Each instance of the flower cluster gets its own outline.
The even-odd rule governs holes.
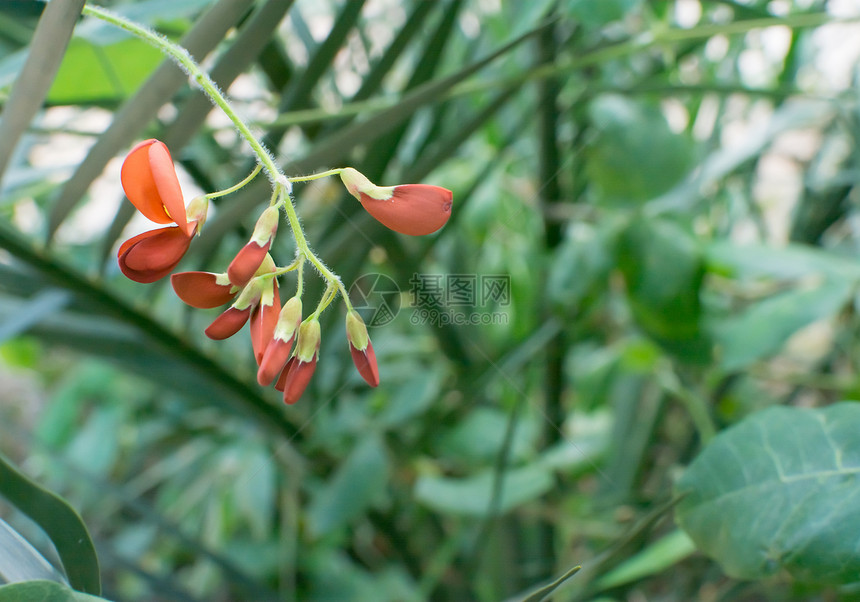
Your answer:
[[[288,266],[278,267],[269,252],[277,231],[282,209],[291,210],[288,183],[277,183],[269,206],[260,214],[250,239],[237,254],[223,273],[194,271],[173,273],[170,278],[173,289],[182,301],[195,308],[215,308],[230,304],[204,331],[209,338],[220,340],[233,336],[249,321],[252,347],[258,367],[257,380],[263,387],[274,383],[287,404],[295,403],[303,394],[316,368],[320,345],[320,314],[339,293],[347,306],[346,333],[352,359],[359,373],[370,386],[375,387],[380,383],[375,353],[362,318],[352,307],[340,280],[325,268],[308,249],[300,230],[293,232],[299,244],[296,259]],[[186,206],[170,153],[161,141],[150,139],[140,143],[131,150],[122,167],[121,180],[127,197],[142,214],[155,223],[172,225],[142,233],[124,242],[118,250],[119,268],[129,279],[142,283],[152,283],[172,273],[205,223],[209,200],[236,190],[251,180],[260,169],[233,188],[193,198]],[[373,217],[390,229],[408,235],[430,234],[444,226],[451,212],[452,192],[441,187],[421,184],[379,187],[353,168],[344,168],[309,176],[293,178],[287,182],[307,181],[330,175],[339,175],[347,189]],[[302,321],[302,274],[305,261],[310,261],[327,279],[328,287],[315,311]],[[282,305],[277,277],[292,271],[298,272],[297,292]]]

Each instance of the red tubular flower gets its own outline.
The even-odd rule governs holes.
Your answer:
[[[237,286],[242,287],[254,276],[264,259],[269,249],[277,230],[279,215],[278,209],[274,207],[269,207],[261,215],[256,224],[251,238],[230,263],[227,272],[230,282]]]
[[[316,319],[310,319],[300,326],[295,350],[282,375],[283,381],[283,398],[285,403],[292,404],[296,402],[304,392],[315,370],[319,354],[320,338],[320,325]]]
[[[128,198],[143,215],[154,222],[162,224],[175,223],[176,227],[161,228],[135,236],[122,244],[118,252],[118,260],[121,271],[130,279],[143,283],[153,282],[167,275],[179,262],[187,250],[196,231],[205,219],[208,202],[204,197],[191,201],[190,214],[186,210],[179,182],[167,147],[160,141],[150,139],[140,143],[132,149],[123,164],[121,171],[121,182]]]
[[[205,329],[204,333],[210,338],[216,340],[223,340],[237,333],[249,319],[253,310],[260,301],[263,291],[263,284],[256,278],[246,286],[231,306],[221,314]]]
[[[236,286],[232,286],[226,274],[220,274],[198,271],[176,273],[171,276],[171,284],[178,297],[187,304],[193,307],[207,309],[221,306],[232,300],[238,290]]]
[[[442,228],[450,217],[453,198],[453,194],[450,190],[437,186],[422,184],[412,184],[384,187],[374,185],[364,175],[352,168],[346,168],[341,173],[341,178],[350,193],[357,198],[368,212],[383,225],[399,233],[410,235],[424,235],[432,233]]]
[[[262,361],[264,353],[272,340],[281,308],[277,282],[273,277],[265,283],[263,293],[259,303],[252,312],[250,326],[252,346],[258,367]]]
[[[286,302],[280,312],[271,340],[268,344],[259,365],[257,380],[261,386],[267,386],[280,374],[284,373],[284,368],[287,363],[292,346],[293,340],[301,322],[302,305],[300,299],[294,296]],[[278,390],[283,390],[283,386]]]
[[[168,227],[145,232],[133,237],[122,244],[118,251],[118,261],[121,271],[130,279],[140,283],[149,283],[157,281],[171,272],[183,257],[189,246],[192,239],[180,227]]]
[[[346,319],[346,330],[352,358],[357,369],[366,382],[372,387],[377,387],[380,381],[375,353],[367,332],[366,326],[359,314],[354,310],[349,310]]]

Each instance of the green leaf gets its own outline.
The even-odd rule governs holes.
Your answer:
[[[486,471],[471,477],[463,478],[453,478],[425,475],[420,476],[415,486],[415,497],[422,503],[441,512],[473,516],[485,516],[489,509],[493,494],[495,475],[492,471]],[[498,508],[501,514],[541,496],[552,488],[554,483],[550,470],[540,465],[535,464],[507,471],[504,476]]]
[[[588,150],[586,170],[597,191],[600,202],[624,206],[637,205],[668,191],[682,179],[692,165],[693,147],[689,138],[671,131],[662,113],[655,107],[638,103],[618,95],[605,95],[596,99],[590,107],[591,122],[596,132],[596,138]]]
[[[366,511],[385,486],[388,479],[389,463],[381,440],[376,436],[370,436],[356,447],[330,480],[313,497],[308,514],[308,520],[310,531],[317,536],[325,534],[346,524],[355,517]]]
[[[733,316],[719,322],[714,329],[714,337],[721,355],[720,367],[726,371],[738,370],[755,361],[776,354],[792,334],[803,327],[817,320],[829,317],[840,310],[850,300],[855,287],[854,283],[840,280],[827,280],[819,287],[809,290],[794,290],[768,298],[752,306],[739,315]]]
[[[42,528],[51,540],[57,550],[70,583],[76,589],[89,593],[99,594],[101,590],[98,561],[93,544],[85,525],[78,514],[66,501],[41,487],[19,472],[0,455],[0,494]]]
[[[151,46],[137,39],[125,39],[109,45],[98,44],[85,39],[75,38],[71,42],[48,95],[48,101],[55,104],[70,104],[115,101],[121,100],[134,93],[163,59],[161,53]]]
[[[683,530],[675,530],[650,545],[598,579],[594,586],[599,589],[609,589],[637,581],[645,577],[655,575],[675,565],[695,551],[695,545]]]
[[[0,586],[0,602],[94,602],[106,599],[74,591],[63,585],[52,581],[36,580]]]
[[[567,10],[571,17],[578,21],[587,28],[596,28],[611,22],[619,20],[637,8],[642,0],[568,0]]]
[[[581,566],[574,566],[557,579],[545,586],[537,590],[524,598],[522,602],[539,602],[543,600],[581,570]]]
[[[64,583],[65,579],[30,543],[4,521],[0,518],[0,584],[40,579]]]
[[[784,571],[800,581],[842,583],[855,582],[860,571],[860,557],[857,553],[857,543],[860,539],[860,514],[856,511],[860,500],[860,403],[844,402],[822,409],[772,407],[753,415],[714,438],[710,445],[693,461],[677,484],[677,492],[686,495],[677,508],[677,521],[701,550],[718,561],[731,577],[746,579],[758,579]]]
[[[709,344],[700,327],[701,307],[699,295],[704,275],[704,266],[700,250],[694,240],[685,230],[671,222],[663,220],[633,219],[622,234],[619,242],[618,263],[626,284],[631,311],[638,326],[648,335],[667,350],[690,362],[707,361],[709,354]]]

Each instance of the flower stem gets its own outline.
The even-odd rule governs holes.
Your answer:
[[[248,176],[240,182],[233,186],[223,190],[203,195],[208,199],[218,198],[219,197],[228,195],[240,189],[246,185],[256,177],[262,169],[262,165],[258,164]]]
[[[288,178],[291,183],[311,181],[317,180],[326,177],[334,175],[338,175],[346,168],[337,168],[318,173],[305,176],[296,176]]]
[[[83,13],[111,24],[151,44],[179,65],[204,92],[215,105],[219,107],[232,122],[240,134],[250,146],[271,181],[278,198],[282,198],[282,203],[299,252],[317,269],[330,286],[340,291],[346,299],[345,290],[338,276],[328,268],[323,263],[310,249],[292,203],[290,195],[292,188],[290,179],[285,176],[276,164],[272,155],[256,137],[242,120],[206,72],[196,63],[187,50],[155,32],[108,10],[88,4],[83,7]]]

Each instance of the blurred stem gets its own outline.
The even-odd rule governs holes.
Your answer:
[[[711,415],[706,399],[695,393],[683,385],[674,370],[669,365],[659,367],[656,372],[656,381],[662,389],[677,399],[686,409],[701,439],[704,446],[716,435],[717,429]]]
[[[560,82],[555,78],[542,79],[538,88],[539,102],[539,197],[542,208],[565,199],[559,176],[563,168],[560,156],[557,134],[559,126],[558,98],[560,91]],[[562,402],[564,383],[564,362],[566,347],[565,329],[561,329],[547,342],[544,369],[544,413],[543,446],[550,447],[561,439],[559,429],[565,420]],[[555,566],[555,528],[552,521],[541,520],[538,526],[538,538],[540,565],[540,579],[552,576]],[[538,61],[540,65],[552,64],[556,60],[558,49],[556,25],[550,25],[538,37]],[[562,239],[564,223],[542,210],[544,225],[544,245],[548,255],[552,255]],[[544,320],[551,318],[553,310],[546,304],[542,309]]]
[[[254,179],[258,175],[262,168],[259,163],[248,176],[240,182],[226,189],[211,193],[205,194],[204,197],[208,199],[218,198],[219,197],[228,195],[242,188]]]
[[[97,18],[117,27],[151,44],[178,64],[202,89],[214,104],[223,111],[252,149],[269,178],[280,199],[279,203],[284,209],[297,246],[301,253],[314,265],[325,280],[346,298],[347,294],[338,276],[328,268],[323,263],[310,249],[291,200],[292,184],[276,164],[271,154],[255,136],[233,108],[206,72],[195,62],[186,49],[149,29],[112,12],[87,4],[83,10],[84,14]]]

